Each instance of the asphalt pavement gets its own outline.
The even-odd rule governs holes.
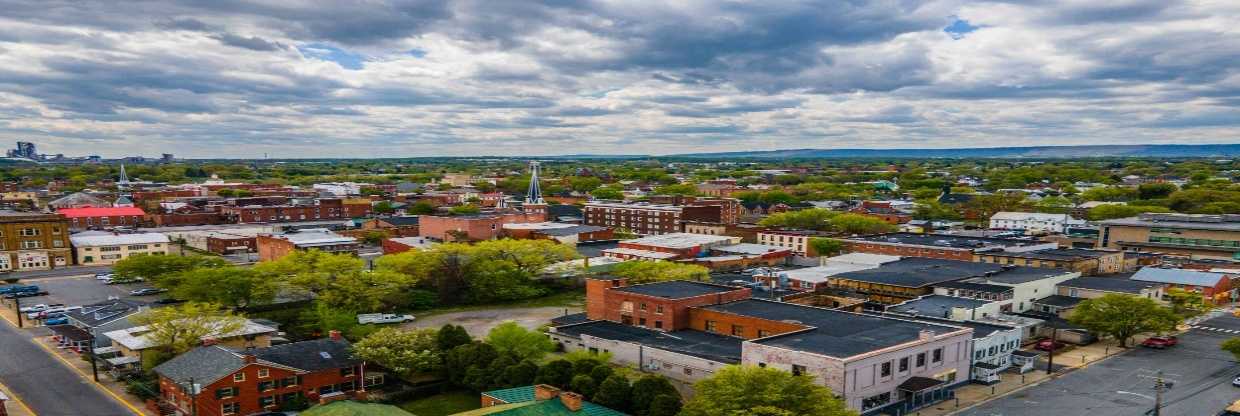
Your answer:
[[[1181,336],[1179,345],[1163,350],[1136,347],[1131,351],[1069,373],[1057,379],[1009,395],[957,414],[964,416],[1041,416],[1049,415],[1128,416],[1144,415],[1153,409],[1158,395],[1155,385],[1158,376],[1171,385],[1163,394],[1162,416],[1213,416],[1240,397],[1240,387],[1231,386],[1231,380],[1240,374],[1240,366],[1229,353],[1219,350],[1219,344],[1229,338],[1240,336],[1240,318],[1224,315],[1199,323]]]
[[[0,381],[18,396],[39,416],[126,416],[135,414],[111,397],[98,389],[84,378],[35,344],[27,330],[18,330],[7,322],[0,322]]]

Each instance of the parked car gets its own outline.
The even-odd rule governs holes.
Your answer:
[[[28,292],[40,292],[40,287],[33,285],[8,285],[0,287],[0,294],[14,294]]]
[[[48,309],[53,308],[61,307],[66,306],[63,304],[37,304],[32,306],[22,307],[18,312],[24,313],[41,312]]]
[[[68,324],[68,318],[63,316],[59,317],[44,320],[43,324],[46,326],[59,325],[63,325]]]
[[[1045,351],[1055,351],[1064,348],[1066,344],[1059,342],[1053,341],[1049,339],[1045,339],[1038,342],[1037,343],[1034,348],[1038,350]]]
[[[107,272],[104,272],[100,273],[96,273],[95,275],[95,279],[98,280],[108,280],[114,278],[115,274],[113,273]]]
[[[384,314],[378,313],[373,314],[361,314],[357,315],[357,320],[359,324],[371,324],[394,323],[411,322],[416,318],[412,315]]]
[[[1169,335],[1167,336],[1156,336],[1148,338],[1141,343],[1142,346],[1150,348],[1164,349],[1178,344],[1178,337]]]
[[[31,319],[43,319],[61,316],[70,311],[78,310],[82,308],[81,306],[61,306],[63,307],[51,308],[35,313],[26,315]]]
[[[1237,376],[1233,379],[1232,384],[1233,386],[1240,387],[1240,376]]]
[[[132,296],[146,296],[166,292],[166,289],[150,288],[143,288],[139,289],[133,290],[128,293]]]
[[[26,291],[24,292],[9,293],[2,296],[7,299],[11,299],[31,297],[44,296],[49,293],[45,291]]]

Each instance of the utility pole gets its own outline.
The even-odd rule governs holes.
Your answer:
[[[194,378],[190,376],[189,381],[189,392],[191,404],[190,405],[191,407],[190,412],[191,416],[197,416],[196,398],[197,392],[196,386],[194,382]]]
[[[87,347],[89,349],[88,354],[89,354],[92,371],[93,379],[95,382],[99,382],[99,379],[97,367],[97,358],[94,350],[95,348],[95,337],[91,331],[90,334],[89,343]]]
[[[17,317],[17,321],[19,329],[24,327],[23,320],[23,315],[21,311],[21,297],[17,296],[14,296],[15,306],[15,310]]]
[[[1053,371],[1053,362],[1054,352],[1056,348],[1057,340],[1057,328],[1052,328],[1052,334],[1050,347],[1048,353],[1048,362],[1046,372],[1049,376]]]
[[[1155,416],[1160,416],[1160,410],[1162,406],[1163,394],[1165,384],[1162,371],[1159,370],[1155,379],[1155,386],[1154,386],[1156,394],[1155,399],[1155,404],[1152,415]]]

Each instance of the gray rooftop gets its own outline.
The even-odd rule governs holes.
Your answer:
[[[740,362],[743,339],[693,330],[685,330],[669,332],[658,331],[635,326],[624,325],[607,321],[591,321],[586,323],[556,327],[556,332],[575,337],[579,337],[584,334],[610,340],[629,342],[724,363],[733,364]]]
[[[900,304],[888,307],[887,311],[891,312],[914,315],[924,315],[938,317],[942,317],[951,312],[953,308],[975,309],[990,302],[976,299],[950,296],[934,295],[928,295],[916,299],[910,300]]]
[[[1125,278],[1103,277],[1078,277],[1059,284],[1062,287],[1077,288],[1104,291],[1112,292],[1133,293],[1139,293],[1145,289],[1158,287],[1162,285],[1161,283],[1154,283],[1130,280]]]
[[[1071,248],[1056,248],[1052,249],[1037,250],[1021,252],[1003,251],[981,253],[981,254],[1007,257],[1059,261],[1074,261],[1086,259],[1095,259],[1116,252],[1098,250]]]
[[[710,310],[776,321],[799,323],[813,328],[805,331],[789,333],[751,341],[757,343],[810,352],[838,358],[844,358],[902,344],[920,339],[921,331],[930,331],[939,335],[963,330],[957,327],[825,309],[795,304],[755,299],[749,299],[724,304],[702,307]]]
[[[1077,298],[1060,295],[1052,295],[1036,300],[1033,303],[1063,308],[1069,308],[1078,304],[1084,300],[1083,298]]]
[[[728,292],[738,290],[738,288],[734,287],[710,283],[681,280],[676,280],[620,287],[613,290],[671,299],[679,299],[711,294]]]
[[[1136,217],[1131,217],[1100,221],[1101,225],[1110,225],[1144,227],[1153,227],[1208,230],[1231,231],[1240,231],[1240,215],[1171,214],[1167,214],[1143,214]]]
[[[836,275],[835,279],[844,279],[872,283],[914,288],[923,287],[950,281],[961,280],[973,277],[984,276],[988,273],[994,274],[1003,271],[1004,267],[997,264],[914,257],[907,257],[899,260],[882,264],[875,268],[841,273]]]
[[[1169,269],[1150,267],[1144,267],[1132,275],[1129,279],[1137,281],[1208,287],[1214,287],[1227,276],[1222,273],[1192,270],[1178,269]]]
[[[899,232],[853,237],[846,239],[854,241],[863,241],[879,243],[887,243],[952,248],[975,249],[994,247],[1016,247],[1040,244],[1046,244],[1042,241],[1008,238],[980,237],[971,237],[946,234],[920,234]]]

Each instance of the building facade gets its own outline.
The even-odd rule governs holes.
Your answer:
[[[142,209],[134,207],[111,207],[105,208],[84,207],[80,208],[72,208],[60,209],[55,212],[68,219],[71,230],[79,230],[118,227],[137,227],[144,224],[145,213]]]
[[[143,233],[123,234],[100,231],[86,231],[72,235],[70,239],[74,248],[75,257],[78,265],[109,265],[134,255],[164,255],[169,252],[170,240],[166,235],[159,233]]]
[[[317,250],[335,254],[346,253],[356,255],[361,244],[354,238],[340,235],[325,229],[306,229],[280,234],[260,234],[255,238],[260,261],[267,261],[279,259],[295,251]]]
[[[1101,248],[1163,253],[1193,258],[1209,258],[1240,259],[1240,215],[1235,214],[1215,215],[1163,214],[1149,213],[1134,217],[1101,221],[1097,248]]]
[[[0,211],[0,271],[43,270],[67,266],[72,263],[69,235],[69,223],[65,218],[52,214]]]
[[[609,203],[595,202],[584,205],[584,224],[608,227],[615,229],[624,229],[639,235],[655,235],[679,232],[681,221],[723,222],[721,214],[722,210],[720,205],[695,206],[639,203]]]

